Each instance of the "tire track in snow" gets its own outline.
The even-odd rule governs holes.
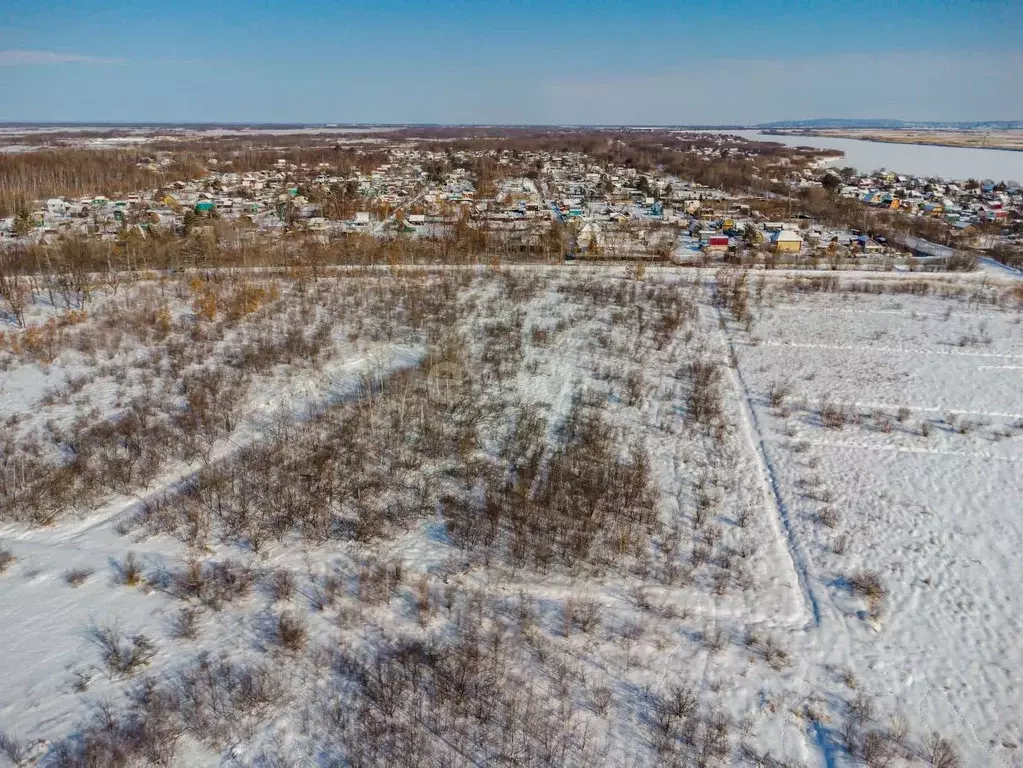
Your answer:
[[[815,349],[849,351],[862,351],[876,353],[908,355],[925,355],[967,357],[978,357],[1017,360],[1023,360],[1023,355],[999,353],[964,351],[957,348],[948,350],[868,345],[842,344],[827,344],[804,342],[788,342],[761,340],[755,344],[751,342],[737,342],[750,346],[773,347],[783,347],[801,349]]]
[[[780,485],[774,467],[767,454],[764,440],[753,408],[749,390],[738,367],[732,367],[726,360],[725,364],[734,389],[739,396],[741,428],[753,453],[757,457],[760,479],[765,498],[773,498],[774,513],[771,518],[782,527],[776,531],[780,538],[784,538],[792,567],[798,582],[806,617],[805,628],[816,628],[820,626],[821,618],[820,606],[811,586],[807,555],[801,550],[793,532],[788,508],[782,496]],[[726,332],[719,327],[719,331],[725,351],[734,353],[734,346]],[[721,310],[717,308],[718,320],[724,319]]]
[[[950,406],[909,406],[897,403],[883,403],[863,401],[854,401],[849,405],[860,408],[870,408],[893,409],[906,408],[912,412],[952,413],[959,415],[965,415],[1013,419],[1023,419],[1023,413],[1018,413],[991,411],[982,411]],[[995,368],[1004,368],[1002,365]],[[1023,369],[1023,365],[1018,367]]]
[[[921,311],[901,310],[842,308],[834,308],[828,307],[826,311],[830,314],[879,315],[897,316],[910,318],[933,317],[945,319],[946,315],[942,313],[933,313]],[[780,311],[789,312],[819,313],[825,310],[818,306],[779,305],[775,305],[766,307],[766,312]],[[960,311],[953,315],[958,318],[979,319],[995,319],[1005,316],[994,313],[979,313]]]
[[[797,441],[807,445],[884,452],[926,454],[944,456],[954,456],[979,459],[983,461],[998,461],[1012,464],[1023,463],[1023,457],[1000,456],[993,453],[949,450],[930,448],[877,444],[862,442],[834,440],[810,440],[796,437]],[[766,438],[762,441],[766,443],[788,444],[793,440],[789,438]]]
[[[801,628],[809,635],[811,646],[818,646],[822,621],[821,606],[811,584],[811,571],[809,557],[800,545],[793,528],[789,509],[783,497],[776,470],[767,452],[765,440],[753,406],[752,396],[738,365],[734,367],[726,360],[726,367],[740,401],[740,420],[750,448],[754,453],[760,466],[760,482],[768,487],[762,490],[766,498],[773,496],[774,514],[770,516],[774,522],[777,535],[785,540],[787,552],[798,582],[807,620]],[[802,734],[807,743],[817,750],[822,764],[827,768],[834,768],[837,764],[835,747],[828,734],[819,724]],[[849,632],[841,613],[825,592],[831,610],[838,618],[837,624],[844,640],[844,657],[848,662],[851,656]],[[810,665],[802,682],[810,692],[820,689],[820,668]],[[721,309],[716,307],[717,317],[720,322],[719,333],[726,349],[734,357],[735,347],[724,326],[724,316]]]

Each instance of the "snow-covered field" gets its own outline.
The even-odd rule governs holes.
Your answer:
[[[100,288],[81,318],[40,294],[28,321],[55,320],[47,340],[8,325],[0,358],[0,462],[0,607],[0,723],[9,756],[46,765],[485,765],[906,765],[938,761],[945,738],[967,765],[1023,765],[1020,619],[1023,378],[1022,312],[1008,285],[936,280],[925,294],[888,292],[906,276],[874,276],[879,293],[790,291],[797,277],[752,278],[720,300],[710,271],[529,268],[240,276],[207,285],[181,277]]]
[[[917,727],[954,735],[968,765],[1020,765],[1023,664],[1021,583],[1023,535],[1023,484],[1019,471],[1023,456],[1023,330],[1019,309],[1007,311],[927,297],[813,294],[778,298],[766,304],[751,332],[734,334],[745,387],[791,535],[789,540],[821,618],[809,638],[827,662],[850,673],[888,709],[900,709]],[[850,579],[858,572],[876,572],[885,592],[876,618],[867,615],[865,599],[856,596]],[[822,403],[846,412],[829,426],[822,425]],[[771,391],[782,401],[771,407]]]

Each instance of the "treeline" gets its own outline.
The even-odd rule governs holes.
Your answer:
[[[275,166],[277,160],[282,159],[290,164],[315,166],[326,165],[328,170],[336,175],[348,176],[356,172],[367,174],[388,160],[388,153],[379,151],[363,152],[348,148],[320,147],[290,147],[285,149],[273,147],[254,147],[250,146],[226,151],[222,149],[213,152],[218,158],[230,160],[230,167],[222,169],[238,172],[248,172],[271,169]]]
[[[99,241],[82,236],[66,237],[50,245],[19,245],[0,249],[0,272],[6,279],[68,272],[73,266],[74,272],[164,271],[237,267],[322,267],[336,265],[414,265],[561,261],[569,246],[566,228],[553,221],[546,231],[534,237],[518,232],[488,227],[463,216],[434,237],[412,237],[402,234],[383,238],[363,233],[350,233],[324,242],[297,232],[274,240],[245,228],[221,222],[195,229],[185,237],[151,227],[145,238],[137,230],[126,228],[117,242]]]
[[[90,150],[69,149],[0,154],[0,216],[11,216],[27,213],[40,200],[52,197],[77,197],[102,194],[109,196],[152,188],[172,181],[201,175],[202,167],[186,156],[177,157],[171,164],[155,171],[145,166],[153,157],[134,150]]]
[[[148,147],[157,152],[169,152],[198,164],[206,164],[211,159],[217,159],[216,169],[241,173],[275,169],[278,160],[285,160],[288,164],[316,166],[325,165],[329,171],[339,175],[350,175],[356,171],[368,173],[389,160],[387,152],[378,149],[364,150],[332,144],[319,137],[315,143],[283,142],[279,136],[269,136],[262,140],[240,139],[207,139],[191,141],[186,144],[167,142],[155,142]]]
[[[170,155],[170,162],[153,169],[154,157],[166,156],[165,150],[155,144],[148,147],[149,153],[132,150],[52,149],[21,153],[0,154],[0,217],[25,215],[47,198],[104,195],[110,197],[152,189],[203,176],[211,159],[216,159],[223,170],[242,172],[273,169],[280,158],[293,165],[325,166],[324,171],[347,177],[357,172],[368,173],[388,160],[388,154],[378,150],[366,152],[349,148],[295,146],[284,148],[246,142],[208,141],[188,145],[184,150],[179,143]]]
[[[837,227],[849,227],[874,235],[882,235],[891,238],[894,233],[907,233],[936,243],[947,244],[951,242],[951,228],[941,220],[922,216],[909,216],[889,209],[870,207],[855,199],[845,198],[823,188],[806,188],[800,190],[796,196],[799,211],[823,223]]]

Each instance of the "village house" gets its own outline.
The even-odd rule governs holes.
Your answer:
[[[786,229],[780,229],[773,234],[770,241],[774,250],[778,253],[799,253],[802,249],[803,245],[803,241],[801,237],[797,232]]]

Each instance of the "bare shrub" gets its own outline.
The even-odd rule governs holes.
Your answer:
[[[279,569],[272,574],[269,580],[269,587],[271,598],[274,602],[277,602],[289,600],[293,595],[295,590],[295,580],[293,574],[288,569]]]
[[[295,613],[283,612],[278,615],[275,627],[275,639],[280,646],[289,651],[296,652],[300,650],[305,646],[307,639],[307,630],[305,622]]]
[[[91,670],[87,669],[85,670],[75,670],[73,673],[74,677],[74,681],[71,688],[78,693],[83,693],[88,690],[93,678],[93,674]]]
[[[630,595],[635,603],[636,607],[643,611],[648,611],[652,609],[652,604],[649,597],[648,590],[642,585],[638,585],[630,590]]]
[[[908,739],[909,731],[909,726],[908,721],[904,715],[897,713],[891,720],[888,733],[889,738],[896,750],[901,751],[905,751]]]
[[[688,364],[686,372],[691,385],[687,400],[687,416],[696,425],[709,426],[720,419],[723,414],[723,403],[720,385],[722,374],[719,364],[707,359],[697,359]]]
[[[886,590],[877,573],[860,571],[854,574],[850,579],[850,583],[853,593],[864,597],[868,604],[868,614],[871,619],[876,620],[881,616]]]
[[[854,690],[857,688],[857,680],[852,670],[848,668],[842,669],[841,675],[843,684],[847,687]]]
[[[597,686],[591,692],[590,701],[594,712],[598,715],[602,717],[607,714],[613,701],[613,693],[612,689],[606,686]]]
[[[172,629],[173,636],[179,639],[195,639],[198,634],[198,620],[201,614],[200,610],[195,606],[185,606],[177,613]]]
[[[16,738],[0,730],[0,751],[7,756],[11,763],[19,768],[28,764],[30,753],[30,746],[28,742],[24,740]]]
[[[28,281],[26,277],[15,272],[11,259],[5,253],[0,259],[0,297],[6,304],[18,327],[25,328],[25,312],[32,303],[33,299],[28,288]]]
[[[831,543],[831,549],[835,554],[842,555],[847,551],[848,545],[848,537],[845,533],[834,538]]]
[[[777,382],[772,382],[768,390],[768,399],[771,407],[777,409],[781,408],[784,404],[786,399],[791,391],[790,385],[786,382]]]
[[[183,731],[178,714],[179,701],[173,692],[159,687],[151,680],[146,680],[128,694],[128,703],[123,712],[118,712],[112,704],[104,702],[95,706],[90,720],[78,727],[74,736],[57,743],[51,750],[52,764],[57,768],[82,768],[86,766],[108,766],[112,768],[128,768],[135,765],[169,765],[176,753],[176,744]]]
[[[16,559],[16,558],[10,550],[0,546],[0,574],[5,573],[10,566]]]
[[[732,575],[729,570],[719,569],[712,572],[713,595],[721,596],[727,593],[728,588],[732,581]]]
[[[396,594],[403,578],[403,570],[401,565],[398,561],[372,559],[361,563],[356,574],[357,580],[357,594],[360,600],[371,604],[386,603]]]
[[[172,586],[177,596],[183,598],[195,597],[201,599],[207,590],[206,577],[203,565],[200,561],[191,560],[183,570],[176,573],[172,579]]]
[[[206,573],[206,591],[201,600],[214,609],[218,609],[222,603],[232,602],[248,595],[255,580],[255,574],[251,568],[236,560],[227,559],[209,564]]]
[[[957,768],[961,763],[958,753],[953,744],[934,731],[928,738],[925,744],[925,750],[926,758],[934,768]]]
[[[123,636],[115,624],[95,628],[92,634],[93,641],[100,647],[103,661],[111,677],[126,677],[131,676],[150,663],[156,654],[156,648],[149,638],[140,633],[127,638]]]
[[[891,433],[893,430],[892,422],[888,414],[878,408],[872,415],[876,428],[881,432],[887,434]]]
[[[526,634],[533,628],[536,621],[535,608],[532,596],[522,591],[520,591],[515,603],[515,617],[517,620],[519,629],[522,634]]]
[[[333,574],[328,574],[321,580],[315,581],[312,587],[311,596],[311,601],[314,607],[318,610],[323,610],[334,605],[342,590],[342,582],[340,578]]]
[[[833,529],[837,527],[840,521],[837,511],[832,507],[824,507],[816,514],[817,522],[829,529]]]
[[[712,511],[712,500],[710,496],[702,494],[697,497],[696,505],[693,511],[692,523],[694,529],[698,530],[702,528],[708,521]]]
[[[693,547],[691,554],[691,562],[694,568],[698,568],[706,562],[710,556],[710,552],[708,548],[698,544]]]
[[[790,662],[790,656],[788,652],[778,644],[774,637],[767,637],[762,646],[762,653],[765,660],[772,669],[779,670],[788,666]]]
[[[273,715],[271,707],[283,698],[285,691],[279,672],[269,663],[244,664],[224,658],[215,658],[203,653],[195,662],[180,672],[172,684],[180,703],[178,707],[179,716],[191,735],[206,743],[216,747],[251,736],[256,725],[262,720]]]
[[[825,398],[820,405],[820,416],[821,422],[826,428],[837,429],[841,429],[848,421],[850,416],[848,407],[834,403]]]
[[[652,742],[657,755],[657,765],[720,765],[731,750],[731,720],[725,713],[713,711],[705,715],[699,711],[695,694],[688,686],[674,686],[667,695],[654,697],[650,707],[651,713],[647,721],[652,731]]]
[[[129,552],[126,556],[123,562],[117,565],[118,574],[118,578],[121,583],[127,586],[136,586],[143,581],[143,573],[141,564],[136,556],[133,552]]]
[[[687,719],[696,713],[698,708],[698,696],[691,686],[683,684],[673,684],[669,689],[665,702],[672,716],[681,719]]]
[[[858,571],[849,578],[851,588],[854,593],[865,597],[869,600],[874,600],[883,598],[887,594],[879,575],[875,572],[871,571]]]
[[[873,701],[865,695],[861,694],[847,704],[846,715],[839,729],[843,744],[850,755],[858,756],[862,754],[862,742],[868,723],[873,719]]]
[[[430,580],[428,576],[424,574],[417,582],[411,600],[414,609],[417,622],[421,626],[425,626],[433,614],[433,609],[435,607],[431,598],[432,593]],[[566,621],[569,612],[566,607]]]
[[[858,752],[866,766],[889,766],[895,757],[895,747],[885,730],[871,729],[864,734],[859,745]]]
[[[566,600],[565,607],[565,613],[566,621],[570,621],[572,625],[584,633],[592,633],[599,625],[601,608],[599,603],[594,599],[571,597]]]
[[[232,602],[248,595],[255,580],[255,573],[251,568],[236,560],[229,559],[222,561],[214,561],[203,564],[198,561],[192,561],[181,571],[173,575],[172,588],[177,595],[183,598],[194,598],[213,610],[221,610],[223,604]]]
[[[625,384],[627,403],[631,406],[637,405],[642,397],[645,385],[645,380],[642,372],[639,368],[631,370],[626,377]]]
[[[581,560],[605,567],[640,549],[647,540],[656,512],[656,494],[652,484],[649,459],[643,446],[635,443],[627,455],[623,456],[613,431],[598,412],[577,401],[561,429],[561,444],[553,449],[546,471],[542,471],[545,450],[542,433],[514,443],[505,450],[513,482],[493,472],[482,477],[483,497],[473,504],[453,497],[445,497],[443,510],[450,537],[460,546],[484,549],[508,559],[513,564],[528,564],[543,570],[557,563],[570,565]]]
[[[758,649],[761,645],[762,639],[756,628],[752,627],[747,627],[743,637],[743,643],[747,648]]]
[[[723,267],[715,273],[714,304],[729,309],[734,319],[740,322],[752,323],[752,318],[748,308],[748,270],[740,270],[733,267]]]
[[[64,575],[65,580],[71,587],[79,587],[84,583],[93,572],[92,569],[86,568],[77,568],[67,571]]]

